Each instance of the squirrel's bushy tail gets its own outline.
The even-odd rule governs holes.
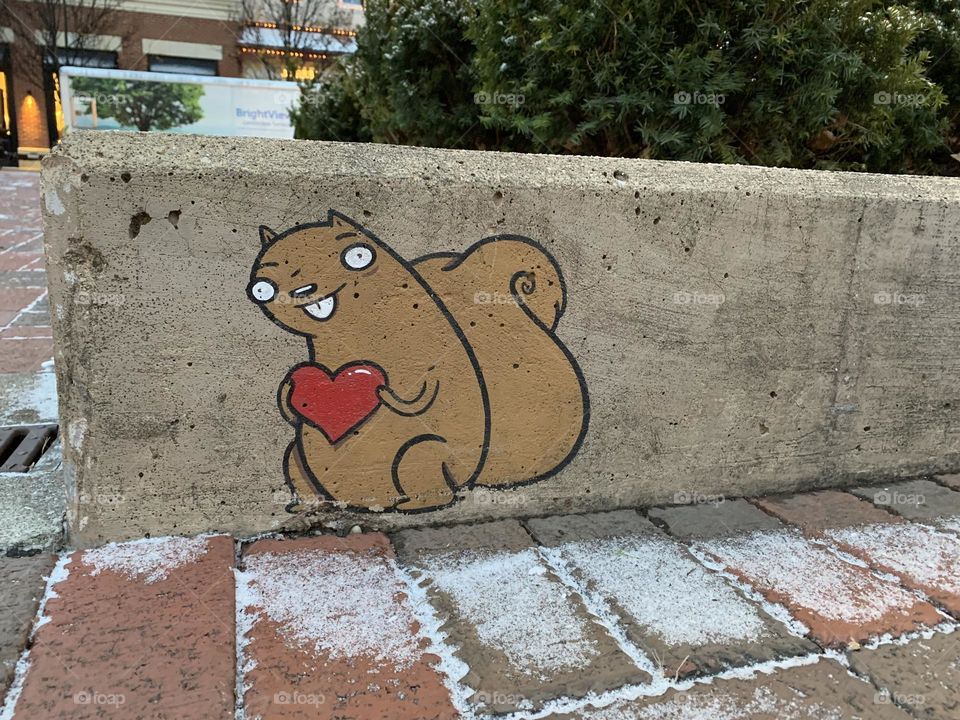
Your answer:
[[[444,303],[465,336],[478,361],[488,394],[490,430],[488,452],[476,484],[497,487],[533,482],[554,473],[566,463],[576,451],[585,433],[589,414],[589,403],[585,384],[576,361],[554,332],[566,306],[566,293],[563,277],[555,260],[536,242],[519,236],[501,236],[483,239],[461,254],[441,254],[424,257],[414,263],[416,269]]]

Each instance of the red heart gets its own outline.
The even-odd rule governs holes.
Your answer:
[[[331,443],[335,443],[370,417],[381,403],[376,389],[387,384],[382,370],[374,364],[359,362],[345,365],[333,373],[319,364],[306,363],[293,369],[288,377],[291,382],[290,405],[294,411],[322,432]]]

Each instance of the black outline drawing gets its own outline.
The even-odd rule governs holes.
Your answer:
[[[503,240],[518,241],[534,247],[551,263],[560,283],[561,298],[555,305],[555,317],[548,327],[527,306],[523,296],[535,293],[537,280],[530,273],[519,271],[511,277],[509,287],[514,300],[527,316],[561,351],[573,368],[580,389],[583,411],[580,432],[567,455],[552,469],[535,477],[503,485],[482,486],[493,491],[529,485],[551,477],[563,470],[580,450],[589,428],[591,414],[589,393],[584,375],[574,356],[555,333],[566,306],[568,289],[557,261],[543,245],[525,236],[505,234],[483,238],[461,252],[440,252],[428,254],[408,262],[368,229],[341,212],[330,209],[326,221],[297,225],[278,233],[265,226],[259,228],[261,248],[252,266],[247,291],[248,298],[275,324],[286,332],[306,337],[309,360],[297,364],[289,371],[277,391],[277,403],[285,417],[282,393],[287,381],[295,370],[306,365],[318,366],[333,377],[345,368],[360,365],[375,366],[386,378],[389,391],[389,380],[386,370],[375,362],[364,360],[350,362],[332,372],[327,366],[317,361],[311,334],[293,329],[278,321],[266,304],[253,297],[252,288],[258,278],[256,273],[262,259],[267,250],[288,236],[306,229],[332,227],[337,217],[358,231],[341,233],[336,239],[358,236],[373,244],[374,259],[366,267],[356,271],[362,271],[375,263],[378,252],[384,252],[400,264],[430,297],[456,334],[470,361],[480,390],[484,414],[483,440],[477,466],[465,482],[457,483],[443,462],[442,469],[444,480],[453,493],[452,499],[444,505],[406,510],[398,506],[405,498],[396,472],[404,455],[412,446],[425,441],[447,442],[442,436],[433,434],[418,435],[405,442],[395,454],[391,466],[393,483],[401,497],[396,504],[382,511],[412,514],[435,511],[456,503],[460,492],[473,488],[486,462],[491,434],[491,410],[486,382],[475,353],[458,322],[440,298],[416,269],[417,264],[442,257],[451,261],[440,269],[445,272],[455,269],[475,250],[487,244]],[[299,467],[303,470],[320,500],[333,500],[303,456],[302,430],[305,425],[319,429],[329,442],[326,432],[296,413],[296,437],[285,450],[282,463],[286,483],[296,495],[296,490],[290,478],[289,466],[293,452],[298,452]],[[382,403],[342,436],[336,444],[341,444],[376,414]],[[413,415],[423,413],[432,406],[439,392],[438,382],[428,405]],[[428,388],[425,381],[420,392],[410,403],[421,399]],[[349,506],[352,511],[375,512],[367,507]],[[287,507],[288,511],[299,503],[296,498]]]

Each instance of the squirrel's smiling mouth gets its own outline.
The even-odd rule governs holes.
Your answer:
[[[307,315],[316,320],[321,321],[329,320],[335,312],[337,307],[337,295],[346,285],[342,285],[329,294],[321,298],[310,303],[299,306]]]

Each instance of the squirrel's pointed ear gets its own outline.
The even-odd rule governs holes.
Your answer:
[[[330,209],[328,215],[329,220],[332,228],[341,228],[360,229],[360,225],[356,221],[337,211]]]
[[[260,238],[262,245],[266,245],[273,241],[277,237],[278,233],[266,226],[262,225],[259,228],[259,232]]]

